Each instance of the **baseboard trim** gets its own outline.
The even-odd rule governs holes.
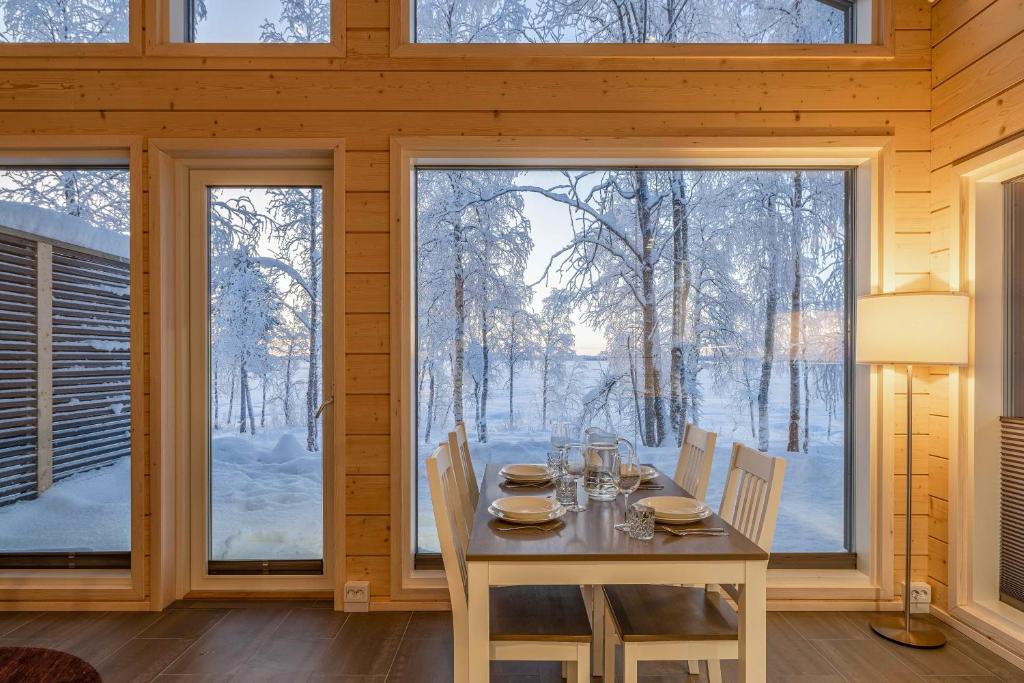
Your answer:
[[[1024,669],[1024,656],[995,641],[993,638],[950,614],[946,611],[933,605],[930,611],[932,615],[997,655],[1010,662],[1019,669]]]

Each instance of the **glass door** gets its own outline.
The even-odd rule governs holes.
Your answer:
[[[193,436],[192,490],[202,495],[192,503],[193,583],[217,577],[271,577],[272,585],[290,581],[314,585],[327,579],[327,493],[329,414],[331,387],[325,319],[330,314],[325,299],[325,224],[330,213],[329,174],[317,171],[200,171],[192,173],[191,285]]]

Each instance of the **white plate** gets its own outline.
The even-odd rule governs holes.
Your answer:
[[[493,503],[488,508],[488,512],[493,516],[503,521],[518,524],[539,524],[559,519],[565,515],[567,511],[565,507],[560,504],[552,511],[541,517],[535,518],[522,518],[517,516],[513,517],[507,515],[495,507]]]
[[[712,513],[709,507],[704,503],[695,499],[681,496],[654,496],[641,499],[643,504],[654,508],[656,521],[670,523],[686,523],[708,518]]]
[[[557,511],[561,504],[551,498],[536,496],[515,496],[496,499],[491,503],[491,507],[500,512],[502,517],[506,519],[521,521],[549,519],[551,514]]]
[[[658,473],[657,469],[652,466],[648,465],[641,465],[641,481],[646,482],[651,480],[657,477]]]
[[[555,472],[546,465],[540,464],[509,464],[502,467],[499,474],[509,481],[530,483],[547,481],[555,476]]]

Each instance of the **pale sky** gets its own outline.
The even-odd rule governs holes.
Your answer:
[[[197,26],[197,42],[217,42],[232,43],[259,42],[260,28],[265,19],[269,19],[275,23],[280,24],[279,19],[281,0],[206,0],[208,17]]]

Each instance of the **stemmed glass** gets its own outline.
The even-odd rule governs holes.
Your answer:
[[[586,462],[586,453],[585,446],[581,444],[569,444],[564,448],[563,455],[563,469],[566,475],[572,480],[573,484],[578,486],[579,478],[584,474]],[[580,512],[586,510],[586,506],[580,503],[578,498],[576,503],[565,508],[573,512]]]
[[[639,488],[642,477],[642,470],[635,451],[630,450],[625,453],[621,451],[613,458],[611,475],[617,490],[624,495],[624,523],[614,525],[617,530],[625,530],[629,504],[629,496]]]
[[[563,422],[557,422],[552,425],[550,440],[551,448],[549,449],[548,466],[555,470],[556,476],[560,476],[562,472],[562,463],[566,448],[571,444],[570,431],[570,424]]]

